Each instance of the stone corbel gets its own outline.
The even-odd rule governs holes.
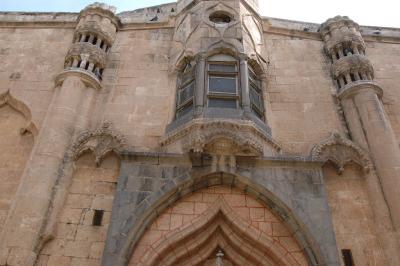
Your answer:
[[[268,152],[276,154],[280,152],[281,148],[279,144],[270,136],[258,128],[254,123],[249,121],[221,120],[195,119],[183,126],[167,134],[161,141],[161,146],[166,146],[176,144],[181,147],[182,153],[208,154],[214,157],[215,165],[230,165],[229,168],[235,164],[231,156],[251,156],[256,157],[263,156],[267,147]],[[226,161],[226,164],[220,161]]]
[[[342,136],[337,132],[333,132],[330,137],[326,139],[312,148],[311,155],[312,159],[321,161],[325,163],[329,161],[333,163],[337,168],[339,174],[342,174],[346,165],[350,163],[354,163],[361,167],[365,171],[363,172],[369,173],[373,166],[372,162],[369,157],[368,153],[346,138]]]
[[[115,152],[118,156],[125,147],[125,141],[123,137],[110,128],[110,123],[106,123],[99,129],[86,131],[79,135],[79,136],[73,145],[70,150],[70,156],[73,161],[77,160],[84,152],[91,151],[94,155],[96,164],[99,166],[102,160],[105,156],[111,152]]]

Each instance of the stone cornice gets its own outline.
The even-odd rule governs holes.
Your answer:
[[[18,27],[29,28],[75,28],[76,26],[79,13],[59,12],[0,12],[0,28]],[[320,34],[318,30],[321,24],[268,17],[262,16],[263,28],[264,33],[268,33],[281,35],[298,37],[308,39],[321,40]],[[400,28],[396,28],[373,26],[360,26],[360,31],[363,37],[366,42],[400,43]],[[146,20],[127,23],[122,23],[122,28],[126,30],[150,29],[172,27],[169,21],[175,20],[175,15],[170,15],[168,21],[149,22]]]

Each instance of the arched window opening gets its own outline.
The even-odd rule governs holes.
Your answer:
[[[217,11],[217,12],[212,13],[209,17],[210,21],[215,23],[218,24],[227,24],[231,22],[232,20],[232,16],[224,12]]]
[[[259,118],[263,120],[264,118],[264,106],[263,101],[262,86],[262,82],[261,82],[253,68],[253,67],[249,66],[249,88],[250,100],[251,108],[255,115]]]
[[[178,77],[177,99],[176,106],[176,118],[181,117],[193,111],[194,107],[194,102],[195,80],[195,68],[190,61],[188,62]]]
[[[217,55],[209,58],[208,60],[207,69],[208,77],[207,79],[208,83],[207,85],[208,107],[215,108],[230,108],[234,109],[238,108],[239,100],[238,71],[238,63],[236,59],[228,55]]]

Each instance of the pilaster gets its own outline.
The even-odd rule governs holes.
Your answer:
[[[60,183],[65,173],[66,161],[66,152],[76,131],[86,129],[89,114],[88,109],[96,91],[101,89],[102,72],[105,67],[106,56],[115,38],[118,25],[118,20],[110,7],[100,4],[93,4],[84,9],[80,14],[73,43],[65,59],[65,69],[55,79],[55,91],[37,140],[22,176],[13,206],[0,236],[0,253],[7,258],[6,265],[34,265],[39,251],[43,243],[43,235],[50,215],[53,210],[54,192],[56,185]]]
[[[390,122],[384,110],[381,100],[384,91],[374,80],[374,69],[366,54],[366,46],[359,30],[359,26],[347,17],[338,16],[322,24],[320,31],[325,44],[325,50],[328,56],[332,61],[332,76],[337,85],[337,95],[342,105],[352,140],[363,148],[369,151],[377,171],[377,175],[371,174],[367,175],[367,184],[370,198],[374,209],[375,219],[382,244],[392,265],[399,265],[399,243],[398,233],[400,229],[400,195],[397,190],[400,185],[400,149]]]

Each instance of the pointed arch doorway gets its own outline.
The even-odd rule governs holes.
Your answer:
[[[219,185],[213,187],[205,188],[192,193],[182,198],[165,210],[146,230],[135,249],[128,265],[193,265],[204,266],[217,265],[221,266],[230,265],[308,265],[307,259],[302,249],[281,219],[277,217],[263,204],[244,192],[232,187]]]

